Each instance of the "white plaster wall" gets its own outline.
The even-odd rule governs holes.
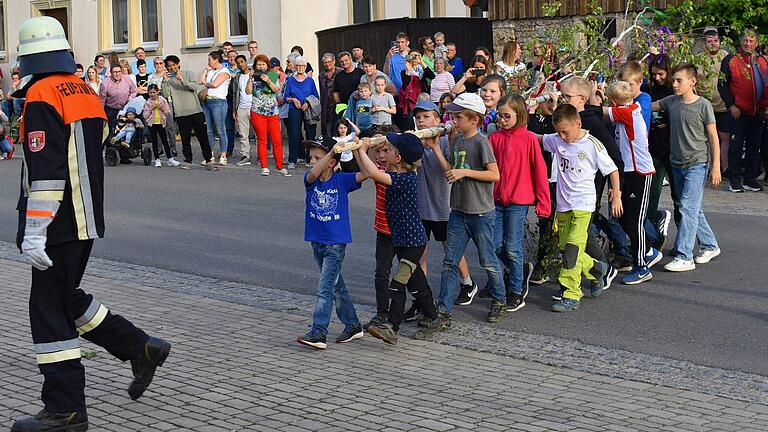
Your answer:
[[[461,0],[446,0],[446,17],[469,17],[469,10],[464,4]]]
[[[98,48],[98,27],[97,23],[98,11],[96,0],[72,0],[69,12],[69,38],[75,57],[76,62],[83,64],[85,68],[92,63]]]
[[[344,0],[328,1],[304,0],[281,0],[281,31],[282,37],[280,55],[270,54],[279,57],[283,66],[291,47],[298,44],[303,47],[305,56],[316,71],[320,68],[318,57],[316,31],[349,24],[348,2]]]
[[[409,0],[385,0],[384,12],[386,19],[394,18],[411,17],[412,15],[412,2]]]

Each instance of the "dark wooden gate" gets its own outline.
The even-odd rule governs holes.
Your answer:
[[[409,35],[411,49],[422,50],[418,43],[418,39],[423,36],[433,35],[437,32],[443,32],[446,36],[446,42],[454,42],[457,47],[457,55],[466,61],[470,59],[477,47],[484,46],[492,50],[493,44],[491,22],[485,18],[398,18],[333,28],[316,32],[319,57],[327,52],[337,54],[343,51],[351,51],[352,46],[358,44],[362,46],[367,54],[373,55],[377,62],[378,69],[382,69],[384,60],[391,44],[397,33],[404,32]],[[316,64],[321,65],[320,57]]]

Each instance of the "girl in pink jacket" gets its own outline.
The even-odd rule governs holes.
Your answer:
[[[152,145],[153,154],[155,159],[155,167],[161,167],[162,165],[159,156],[158,135],[162,142],[167,160],[167,165],[176,167],[181,164],[172,156],[165,127],[167,118],[171,111],[168,102],[164,97],[160,96],[158,87],[154,84],[150,84],[148,88],[149,97],[144,106],[142,114],[149,128]]]

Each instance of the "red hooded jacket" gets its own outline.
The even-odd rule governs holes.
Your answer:
[[[721,64],[721,73],[725,76],[718,81],[718,90],[728,109],[735,104],[745,115],[755,116],[762,108],[768,107],[768,91],[766,87],[768,63],[764,57],[745,53],[740,49],[737,53],[726,56]]]

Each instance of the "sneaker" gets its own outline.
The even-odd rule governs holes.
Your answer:
[[[450,329],[452,323],[452,319],[451,315],[445,314],[441,312],[438,312],[438,317],[434,320],[430,321],[428,326],[421,328],[415,333],[414,338],[418,340],[424,340],[428,339],[433,335],[438,332]]]
[[[157,367],[161,366],[167,358],[171,349],[171,344],[161,339],[154,337],[149,337],[138,357],[131,360],[131,367],[134,378],[128,388],[128,394],[132,400],[137,400],[151,384]]]
[[[181,164],[173,157],[172,157],[167,160],[167,162],[168,166],[175,167],[179,167]]]
[[[350,342],[356,339],[363,338],[364,334],[362,327],[359,325],[349,330],[345,329],[336,339],[336,343],[345,343]]]
[[[305,161],[306,160],[302,158],[298,158],[297,161],[297,163],[304,163]]]
[[[487,322],[492,323],[497,323],[501,321],[506,317],[507,313],[507,306],[504,302],[498,301],[494,301],[492,304],[487,316]]]
[[[622,256],[613,256],[615,257],[608,262],[617,272],[629,272],[632,268],[632,261]]]
[[[668,232],[671,220],[672,220],[672,213],[668,210],[663,210],[662,215],[658,223],[657,228],[661,236],[661,238],[654,247],[659,250],[663,249],[664,246],[668,237]]]
[[[720,247],[713,250],[701,250],[694,258],[694,262],[697,264],[704,264],[710,262],[714,258],[720,255],[721,251]]]
[[[669,180],[665,177],[664,177],[662,182],[662,186],[670,186],[670,184]]]
[[[561,301],[566,290],[566,288],[561,285],[560,285],[558,293],[551,296],[550,295],[550,299],[557,302]]]
[[[316,349],[327,349],[326,336],[311,332],[297,338],[298,343],[312,347]]]
[[[457,298],[454,303],[456,305],[461,305],[463,306],[470,305],[478,291],[478,285],[474,282],[470,285],[460,284],[460,292]]]
[[[388,319],[388,314],[386,313],[377,313],[377,314],[373,316],[369,322],[365,324],[363,324],[363,329],[368,332],[369,327],[374,326],[375,326],[384,322]]]
[[[389,322],[385,322],[375,326],[371,326],[368,331],[372,336],[383,341],[385,343],[391,345],[396,345],[398,338],[398,334],[394,330]]]
[[[44,409],[33,416],[15,421],[11,429],[12,432],[50,431],[86,431],[89,427],[87,414],[84,412],[58,413],[53,413]]]
[[[514,312],[526,306],[526,304],[523,296],[519,294],[513,293],[507,293],[506,310],[508,312]]]
[[[222,154],[219,160],[219,164],[223,166],[225,166],[229,163],[228,162],[226,154]]]
[[[422,315],[418,320],[417,323],[417,327],[422,328],[426,328],[430,326],[433,322],[433,320],[432,320],[427,317]]]
[[[636,267],[630,272],[622,279],[623,284],[628,285],[636,285],[647,281],[652,278],[652,274],[648,265],[643,267]]]
[[[745,181],[743,184],[743,189],[747,191],[754,192],[758,192],[763,191],[763,187],[755,180],[751,180],[753,181]]]
[[[287,169],[284,168],[279,170],[278,169],[278,173],[285,177],[290,177],[293,175],[289,173]]]
[[[552,305],[551,310],[554,312],[569,312],[578,309],[580,302],[576,300],[568,298],[563,298],[561,301]]]
[[[729,191],[735,193],[742,193],[745,191],[741,183],[735,182],[734,180],[729,186]]]
[[[205,160],[205,159],[199,163],[203,166],[207,166],[215,164],[215,160],[213,157],[209,160]]]
[[[537,285],[541,285],[549,281],[550,279],[543,269],[536,267],[531,275],[530,279],[530,283]]]
[[[238,166],[242,166],[251,165],[251,161],[250,157],[246,156],[244,156],[235,164]]]
[[[157,167],[162,167],[162,163],[160,159],[155,159],[154,166]]]
[[[677,257],[676,256],[673,260],[664,266],[665,270],[673,272],[682,272],[694,270],[695,266],[694,261],[690,260],[691,261],[687,260]]]
[[[610,265],[601,261],[597,261],[591,271],[596,278],[596,280],[592,282],[592,286],[590,288],[590,295],[594,298],[599,297],[604,291],[609,289],[614,278],[618,275],[618,271]]]
[[[113,137],[110,139],[110,143],[114,144],[115,143],[117,142],[117,138]]]
[[[287,167],[287,169],[291,170],[295,169],[296,165],[293,163],[289,163]]]
[[[645,255],[646,264],[646,268],[649,269],[659,262],[663,258],[663,254],[655,248],[651,248],[649,252]]]
[[[130,150],[130,145],[129,143],[125,141],[121,141],[120,144],[122,147],[128,150]]]
[[[306,166],[304,167],[311,168],[311,164],[308,162],[307,161],[304,165]]]
[[[270,171],[269,168],[262,168],[261,171],[261,175],[264,176],[268,176],[270,175]]]
[[[405,322],[412,322],[418,320],[422,318],[422,314],[420,310],[418,308],[417,304],[413,303],[412,303],[411,307],[406,311],[403,318]]]

